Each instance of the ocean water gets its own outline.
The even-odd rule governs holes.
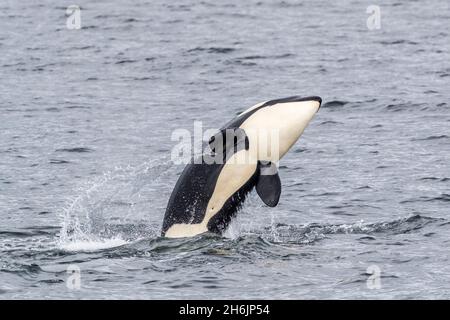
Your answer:
[[[25,1],[1,0],[0,15],[0,298],[119,299],[231,298],[334,299],[419,299],[450,298],[450,37],[450,3],[446,1],[379,1],[381,29],[370,30],[367,25],[369,1],[236,1],[183,1],[169,4],[165,1],[73,1],[81,7],[81,29],[70,30],[66,26],[66,7],[56,1]],[[170,138],[175,129],[193,130],[195,121],[202,121],[204,128],[219,128],[239,112],[259,102],[294,95],[320,95],[325,103],[299,141],[279,164],[283,191],[278,207],[268,209],[253,193],[224,236],[206,234],[188,239],[164,239],[159,236],[164,211],[172,189],[183,166],[172,164],[170,154],[177,142]]]

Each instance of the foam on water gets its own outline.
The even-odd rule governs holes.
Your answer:
[[[112,248],[121,246],[125,244],[130,243],[118,237],[107,239],[98,239],[75,241],[60,243],[59,246],[60,249],[71,252],[88,251],[95,251]]]

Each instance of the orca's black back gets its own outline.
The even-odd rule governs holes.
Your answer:
[[[162,236],[174,224],[191,224],[200,223],[203,221],[208,203],[214,191],[218,177],[224,164],[208,164],[204,163],[198,164],[190,163],[185,167],[176,184],[170,198],[166,210],[162,230]]]

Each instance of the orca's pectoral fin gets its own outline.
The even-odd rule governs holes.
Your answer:
[[[278,203],[280,198],[281,192],[281,183],[280,178],[278,174],[277,168],[275,164],[271,162],[259,162],[259,168],[260,172],[256,186],[256,190],[258,194],[262,200],[265,204],[271,207],[275,207]]]

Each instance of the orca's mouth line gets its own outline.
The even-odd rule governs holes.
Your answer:
[[[262,105],[261,107],[273,105],[278,104],[296,102],[315,101],[319,102],[319,109],[322,102],[322,101],[321,97],[317,96],[310,96],[306,97],[300,96],[290,96],[292,97],[283,98],[279,99],[271,100]]]

